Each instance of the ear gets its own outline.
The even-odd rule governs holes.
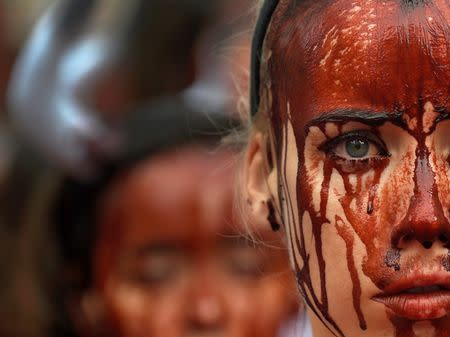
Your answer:
[[[251,139],[246,152],[243,177],[244,195],[247,202],[246,204],[247,212],[251,224],[256,226],[256,230],[266,230],[271,228],[269,221],[269,211],[268,202],[273,202],[278,204],[278,200],[273,200],[273,196],[277,196],[277,174],[275,166],[269,167],[267,140],[262,133],[256,133]]]

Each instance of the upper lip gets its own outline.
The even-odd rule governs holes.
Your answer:
[[[399,295],[406,292],[411,291],[423,289],[423,292],[427,292],[427,288],[434,287],[438,287],[442,290],[450,290],[450,272],[433,272],[428,274],[422,273],[412,273],[406,276],[392,282],[386,287],[385,287],[383,292],[374,297],[386,297],[395,295]]]

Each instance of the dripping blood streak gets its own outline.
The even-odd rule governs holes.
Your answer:
[[[414,337],[416,336],[413,330],[413,322],[393,315],[389,315],[389,318],[395,328],[395,337]]]
[[[373,213],[373,201],[369,200],[369,202],[367,204],[367,214],[372,215]]]
[[[370,196],[369,199],[367,209],[367,214],[371,215],[372,213],[373,215],[374,208],[373,204],[373,200],[370,200]]]
[[[379,184],[375,184],[370,188],[369,192],[367,210],[367,214],[372,215],[374,210],[374,200],[376,196],[378,190]],[[374,181],[378,182],[380,180],[381,176],[381,170],[376,170],[375,174]]]
[[[305,242],[303,230],[300,225],[296,224],[291,196],[289,191],[286,179],[286,163],[282,164],[280,163],[277,165],[282,166],[284,189],[285,189],[284,193],[286,196],[286,204],[287,210],[286,214],[288,222],[285,223],[291,228],[291,221],[293,226],[300,226],[300,237],[297,235],[296,230],[292,230],[291,236],[291,248],[294,252],[294,244],[295,244],[303,259],[303,268],[300,267],[297,262],[295,263],[297,283],[298,283],[299,289],[307,305],[323,324],[328,327],[323,318],[319,314],[314,305],[320,308],[320,305],[314,292],[310,276],[309,263],[308,264],[309,257],[305,249]],[[284,126],[284,144],[283,149],[285,159],[287,155],[287,125]],[[312,298],[309,298],[306,289],[308,289]],[[327,316],[319,309],[324,317]]]
[[[369,193],[368,199],[367,212],[369,215],[373,214],[374,208],[374,201],[378,191],[379,185],[379,181],[380,183],[382,173],[384,169],[387,165],[384,165],[384,167],[376,169],[375,171],[374,182],[373,186],[370,188]]]
[[[370,219],[366,222],[361,222],[361,218],[355,216],[355,212],[351,205],[352,201],[356,199],[356,210],[362,210],[365,206],[361,204],[362,196],[367,188],[367,184],[362,184],[362,177],[359,171],[356,176],[357,182],[354,189],[350,181],[350,174],[341,166],[337,165],[336,168],[343,180],[344,186],[346,193],[340,200],[345,215],[351,226],[355,229],[356,233],[362,240],[369,253],[375,249],[365,238],[367,236],[374,237],[374,234],[366,234],[373,231],[374,226],[366,225],[371,223]],[[338,229],[338,233],[345,241],[347,249],[347,259],[349,272],[353,283],[353,300],[354,308],[359,320],[361,329],[367,329],[365,318],[360,306],[361,298],[361,286],[356,269],[355,262],[353,256],[353,249],[354,239],[351,233],[342,231]],[[368,199],[367,212],[369,216],[374,212],[377,204],[377,196],[382,174],[390,162],[385,158],[372,162],[373,179],[368,190]],[[341,223],[344,223],[342,219],[339,219]]]
[[[379,185],[379,181],[380,183],[382,173],[387,164],[383,167],[375,170],[374,182],[373,186],[370,188],[369,193],[368,200],[367,213],[372,216],[374,209],[374,201],[378,191]]]
[[[432,322],[431,323],[435,330],[435,333],[434,337],[448,337],[448,336],[450,329],[450,322],[449,324],[448,320],[442,319],[440,320],[436,320]]]
[[[312,283],[309,267],[309,253],[305,248],[303,229],[301,225],[301,241],[297,239],[296,243],[304,263],[303,269],[296,265],[297,271],[298,282],[302,292],[305,296],[306,303],[332,334],[336,336],[344,336],[343,332],[331,316],[329,312],[328,299],[326,285],[326,278],[325,263],[322,250],[322,225],[327,222],[326,217],[326,212],[328,196],[328,191],[333,167],[329,164],[324,170],[324,178],[321,190],[321,199],[320,208],[321,216],[317,215],[314,206],[311,204],[312,198],[301,198],[297,199],[299,215],[308,210],[311,217],[312,225],[312,232],[314,239],[320,277],[321,295],[321,300],[319,300]],[[307,172],[304,161],[300,161],[297,176],[297,195],[312,195],[311,187],[303,185],[299,181]],[[299,149],[303,149],[305,144],[297,138],[298,158],[304,157]],[[310,297],[306,296],[307,290],[309,291]]]
[[[299,289],[307,305],[326,327],[327,326],[323,319],[315,309],[314,304],[319,307],[318,301],[313,291],[312,283],[310,277],[310,273],[308,261],[308,255],[305,250],[305,242],[303,229],[300,225],[296,223],[293,207],[292,200],[286,179],[287,172],[286,171],[286,162],[280,162],[276,164],[280,167],[280,172],[283,172],[282,178],[280,177],[282,188],[284,192],[286,204],[285,203],[286,210],[284,222],[288,227],[292,228],[292,226],[300,226],[300,238],[295,229],[291,231],[291,251],[295,250],[294,245],[296,246],[302,257],[303,263],[303,267],[300,267],[298,263],[295,261],[296,276]],[[282,158],[287,158],[287,124],[285,124],[283,130],[284,129],[282,146],[283,152]],[[307,288],[310,290],[312,299],[308,297]]]
[[[321,283],[321,299],[322,305],[325,311],[328,311],[328,299],[326,287],[325,265],[325,261],[323,256],[322,243],[322,226],[329,221],[326,218],[326,213],[328,201],[329,193],[329,186],[331,178],[333,167],[329,164],[324,164],[324,179],[323,181],[320,196],[321,194],[320,213],[320,220],[315,223],[320,223],[320,226],[313,226],[313,232],[315,239],[315,243],[317,256],[318,260]]]
[[[317,256],[321,286],[321,306],[320,310],[324,317],[337,331],[342,337],[344,335],[336,323],[330,316],[328,306],[328,299],[326,285],[326,280],[325,261],[323,256],[322,243],[322,228],[324,224],[329,222],[326,217],[326,213],[329,194],[329,188],[333,167],[329,162],[324,165],[324,177],[321,188],[320,197],[321,195],[320,210],[320,217],[315,216],[313,223],[313,234],[315,241],[315,248]],[[311,210],[310,215],[315,214],[315,212]],[[313,291],[311,279],[311,290]]]
[[[364,316],[361,309],[361,286],[360,281],[355,264],[354,255],[353,256],[354,239],[352,233],[346,228],[342,219],[338,216],[336,216],[336,228],[339,234],[345,242],[346,246],[347,253],[346,255],[348,268],[351,276],[353,287],[352,291],[353,299],[353,305],[358,317],[359,322],[361,330],[367,330],[367,324]]]
[[[356,185],[355,189],[352,193],[352,195],[356,196],[361,194],[362,186],[362,176],[360,175],[356,175]],[[356,204],[357,209],[361,208],[362,202],[362,198],[355,198]]]

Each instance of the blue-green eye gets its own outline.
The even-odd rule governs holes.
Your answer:
[[[353,139],[351,140],[347,140],[345,144],[345,149],[349,157],[354,158],[362,158],[366,157],[369,153],[371,146],[370,142],[362,139]]]
[[[346,160],[363,160],[378,157],[389,157],[390,155],[386,148],[386,146],[382,140],[375,134],[368,130],[359,130],[355,131],[352,131],[334,138],[325,143],[321,148],[325,152]]]

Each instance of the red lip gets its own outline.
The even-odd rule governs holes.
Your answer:
[[[436,272],[431,274],[413,274],[392,283],[381,293],[372,298],[374,301],[382,303],[395,315],[401,317],[411,320],[430,320],[442,318],[450,314],[450,274],[447,272]]]

